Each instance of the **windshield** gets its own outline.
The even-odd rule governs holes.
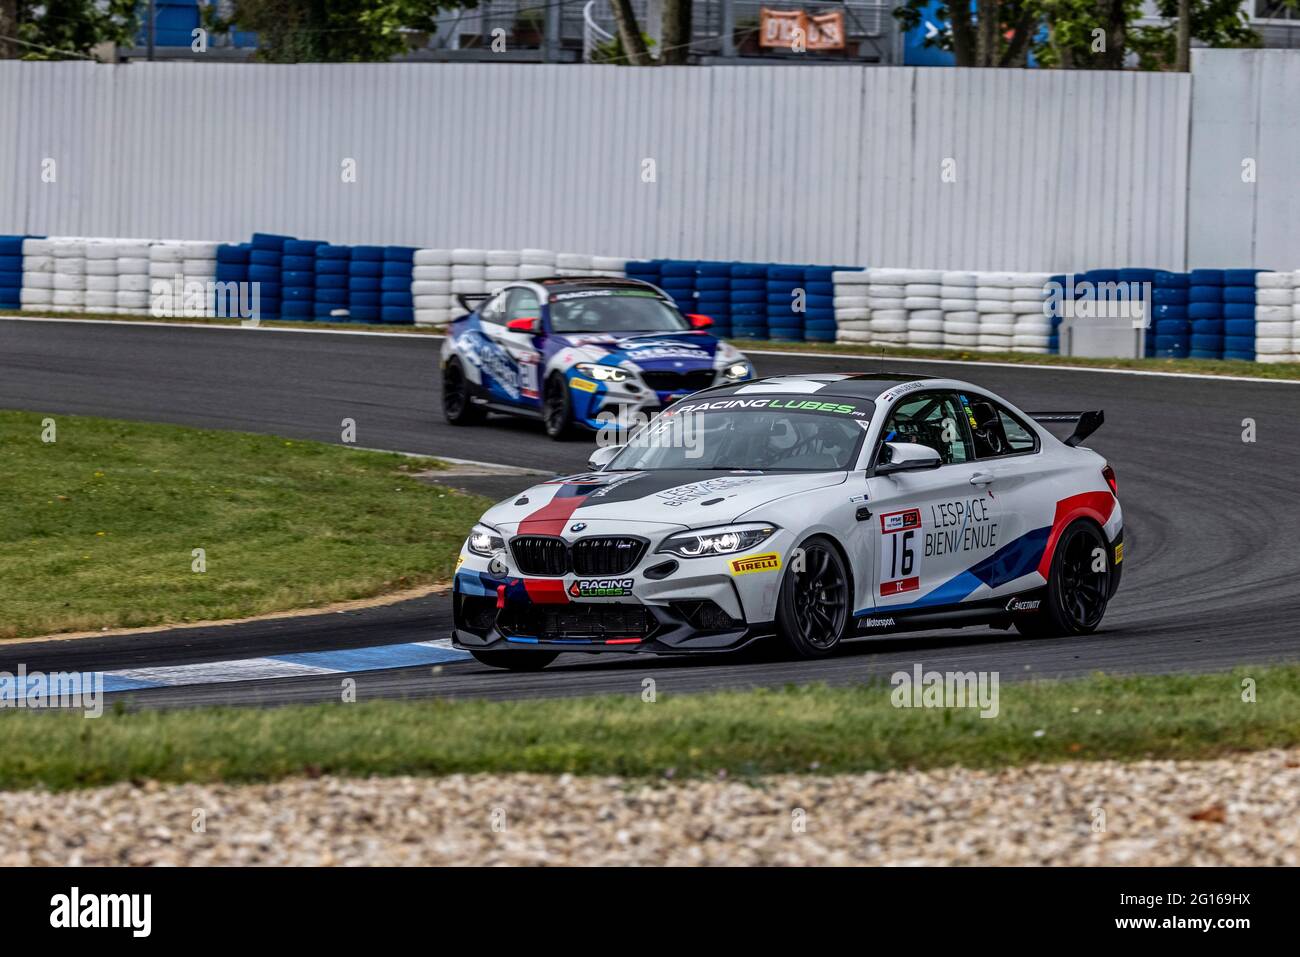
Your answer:
[[[622,332],[666,332],[689,331],[692,327],[677,311],[648,290],[593,290],[557,294],[550,306],[550,318],[552,331],[560,334],[573,333]]]
[[[609,465],[609,470],[659,470],[666,469],[816,471],[848,470],[854,465],[875,405],[870,400],[833,398],[824,401],[804,395],[739,397],[681,403],[666,410],[638,432]]]

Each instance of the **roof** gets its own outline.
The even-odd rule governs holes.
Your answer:
[[[935,376],[892,373],[813,373],[771,376],[728,385],[715,386],[707,391],[711,394],[727,394],[742,395],[760,393],[788,393],[874,399],[894,387],[917,381],[933,380]]]

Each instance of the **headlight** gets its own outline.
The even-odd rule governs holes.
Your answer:
[[[469,551],[477,555],[488,557],[505,548],[505,541],[495,530],[483,525],[476,525],[467,540],[466,545]]]
[[[750,374],[750,366],[745,362],[742,361],[733,363],[722,370],[723,376],[728,379],[735,380],[746,379]]]
[[[606,381],[619,382],[628,379],[628,373],[623,369],[613,366],[597,363],[578,363],[575,368],[578,372],[597,381]]]
[[[767,539],[778,529],[775,525],[749,525],[727,526],[677,534],[669,537],[658,547],[657,552],[667,552],[686,558],[700,557],[738,553],[751,549]]]

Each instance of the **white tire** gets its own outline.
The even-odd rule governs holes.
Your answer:
[[[35,256],[52,256],[53,242],[47,239],[25,239],[22,244],[22,252],[24,257]]]
[[[53,302],[53,290],[46,288],[33,288],[25,287],[20,290],[20,305],[47,305]]]
[[[488,292],[486,280],[478,279],[452,279],[452,291],[455,295],[457,293],[470,294],[480,294]]]
[[[593,269],[592,259],[591,255],[571,253],[558,253],[555,262],[557,269],[588,270]]]
[[[961,334],[951,333],[945,330],[943,340],[945,347],[960,348],[968,348],[978,346],[978,334]]]
[[[104,242],[86,243],[85,250],[85,258],[90,261],[115,261],[119,256],[116,243]]]
[[[57,291],[69,291],[71,290],[84,291],[86,287],[86,278],[84,274],[79,275],[60,272],[53,273],[53,288]]]
[[[844,343],[854,343],[856,344],[869,343],[873,341],[873,337],[871,331],[859,330],[845,330],[841,329],[837,331],[836,341]]]
[[[874,312],[885,311],[906,311],[905,299],[901,298],[887,298],[873,296],[869,297],[869,309]]]
[[[976,300],[983,302],[1011,302],[1013,298],[1011,287],[998,287],[985,285],[976,288]]]
[[[837,322],[854,321],[862,321],[869,320],[871,316],[871,309],[864,307],[859,308],[835,308],[835,318]]]
[[[427,266],[449,266],[452,262],[452,250],[444,249],[425,248],[416,250],[413,256],[414,267]]]
[[[486,266],[487,251],[482,249],[456,248],[451,251],[451,264]]]
[[[120,308],[143,309],[149,305],[149,295],[147,290],[136,291],[120,290],[115,295],[116,305]]]
[[[1267,322],[1289,320],[1292,318],[1292,308],[1284,306],[1257,306],[1255,308],[1255,316],[1256,322]]]
[[[486,279],[486,267],[479,265],[457,263],[452,265],[451,270],[451,277],[453,281],[458,280],[476,280],[481,281]]]
[[[117,261],[117,273],[119,276],[124,275],[141,275],[148,276],[150,268],[150,261],[146,258],[119,258]]]
[[[941,330],[922,330],[913,328],[909,328],[908,333],[908,340],[909,344],[927,345],[940,345],[943,341],[943,334]]]
[[[616,274],[620,276],[625,274],[627,260],[623,258],[607,256],[592,256],[592,268],[606,274]]]
[[[907,319],[905,311],[899,310],[891,310],[883,312],[875,312],[870,319],[870,328],[873,333],[905,333],[907,329]]]
[[[1288,272],[1265,272],[1256,274],[1256,289],[1291,289],[1295,287],[1296,281],[1296,273]]]
[[[937,284],[921,283],[910,283],[905,286],[905,295],[908,297],[929,297],[938,298],[940,295],[941,286]]]
[[[24,272],[41,273],[53,273],[55,270],[55,261],[53,256],[47,255],[28,255],[24,254],[22,267]]]
[[[869,301],[867,296],[863,295],[859,296],[855,295],[842,295],[836,294],[833,298],[833,308],[838,311],[842,309],[863,309],[869,307]]]
[[[188,277],[203,278],[215,278],[216,272],[216,260],[197,259],[187,258],[182,261],[182,273]]]
[[[837,317],[836,322],[837,330],[864,331],[869,331],[871,327],[869,319],[841,319]]]
[[[85,242],[70,240],[54,240],[50,252],[57,260],[70,259],[85,260]]]
[[[557,255],[554,251],[535,248],[520,249],[520,264],[552,267],[556,266]]]
[[[113,291],[87,291],[84,295],[84,303],[88,310],[101,311],[107,308],[116,308],[116,290]]]
[[[422,295],[413,297],[413,305],[416,310],[425,309],[449,309],[454,305],[455,301],[452,295],[449,294],[445,295]]]
[[[122,292],[147,292],[150,288],[150,277],[146,275],[134,274],[128,274],[117,276],[117,291]]]
[[[872,283],[894,283],[898,284],[919,283],[928,283],[937,285],[941,282],[942,272],[937,270],[882,268],[874,268],[869,270]]]
[[[1255,328],[1256,338],[1288,338],[1292,337],[1293,321],[1268,321],[1266,322],[1257,322]]]
[[[27,289],[53,289],[54,285],[54,273],[46,272],[33,273],[24,271],[22,288]]]
[[[422,280],[411,282],[411,294],[418,297],[435,295],[442,296],[451,294],[451,280],[439,281],[426,281]]]
[[[1255,351],[1259,354],[1287,354],[1291,352],[1292,341],[1291,337],[1281,338],[1261,338],[1257,336],[1255,342]]]
[[[1291,306],[1294,301],[1294,293],[1293,289],[1257,288],[1255,295],[1256,306]]]
[[[89,275],[85,277],[85,289],[89,292],[116,292],[118,285],[118,277],[115,275]]]
[[[526,263],[519,266],[519,279],[524,280],[529,280],[545,278],[550,276],[556,273],[554,267],[545,265]]]
[[[485,262],[488,267],[499,266],[508,266],[517,267],[520,262],[520,255],[518,251],[514,250],[488,250],[485,254]]]
[[[867,280],[867,275],[865,270],[837,270],[832,272],[832,282],[837,285],[844,284],[865,284]]]
[[[953,271],[946,271],[941,274],[941,285],[956,288],[975,288],[978,284],[978,274],[973,272]]]
[[[448,281],[452,278],[450,265],[419,265],[412,268],[412,279],[416,281]]]
[[[484,278],[489,281],[499,281],[510,282],[518,280],[519,267],[512,265],[490,265],[486,267]]]
[[[904,300],[904,307],[910,310],[933,310],[938,311],[941,307],[941,300],[936,296],[913,296],[909,295]]]
[[[184,258],[182,248],[178,245],[170,244],[156,244],[150,247],[149,256],[152,263],[180,263]]]
[[[53,292],[53,297],[52,301],[54,305],[84,307],[85,303],[85,291],[81,289],[60,289],[56,288]]]

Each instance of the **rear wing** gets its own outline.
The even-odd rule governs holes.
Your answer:
[[[468,312],[474,312],[477,306],[490,297],[491,293],[457,293],[456,298],[462,306]]]
[[[1064,440],[1066,446],[1075,447],[1092,434],[1104,423],[1104,410],[1094,410],[1092,411],[1032,413],[1031,417],[1037,422],[1044,423],[1053,423],[1070,422],[1075,423],[1075,428],[1072,434]]]

